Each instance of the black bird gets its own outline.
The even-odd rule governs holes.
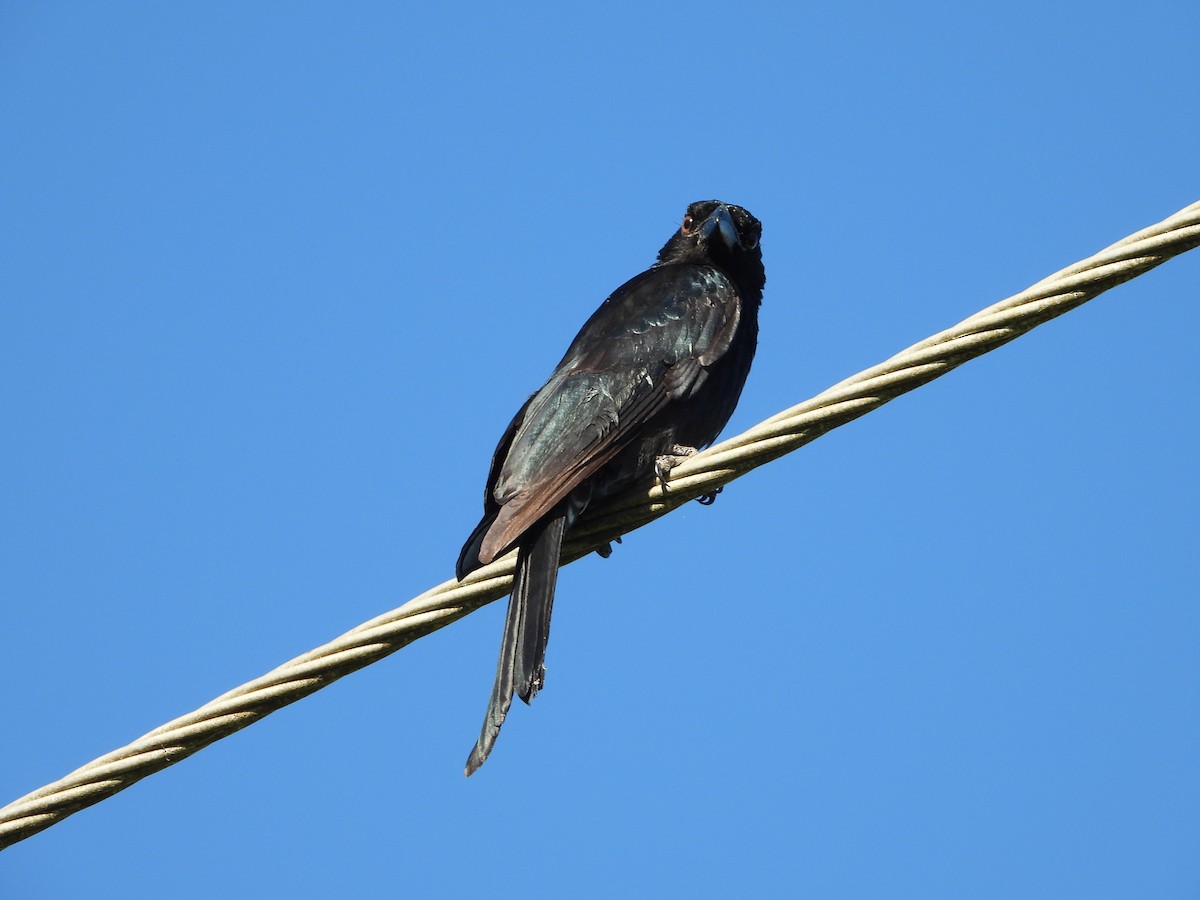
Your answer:
[[[618,288],[587,321],[544,386],[523,405],[502,435],[491,463],[484,498],[484,516],[462,549],[456,569],[459,580],[516,547],[517,567],[503,635],[496,678],[480,736],[465,765],[468,776],[481,766],[491,751],[516,692],[527,704],[544,684],[544,659],[563,535],[589,504],[655,475],[664,482],[671,467],[713,441],[731,416],[746,381],[757,344],[758,316],[765,280],[760,247],[761,223],[743,208],[713,200],[690,204],[678,230],[660,251],[656,264]]]

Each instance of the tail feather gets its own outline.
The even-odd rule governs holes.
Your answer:
[[[521,632],[522,606],[514,595],[509,601],[496,676],[479,737],[468,758],[465,768],[465,775],[469,777],[485,762],[493,747],[510,708],[514,691],[515,666],[514,662],[517,651],[517,637]]]
[[[519,565],[514,592],[524,610],[521,625],[522,629],[514,662],[516,673],[516,692],[527,705],[544,684],[544,663],[557,578],[559,559],[566,521],[566,516],[559,516],[549,521],[531,545],[524,545],[519,556]]]
[[[469,776],[481,766],[491,752],[511,705],[514,691],[528,704],[544,683],[544,663],[561,546],[568,519],[565,513],[550,519],[522,539],[519,549],[514,586],[507,612],[496,676],[480,735],[466,763],[465,774]]]

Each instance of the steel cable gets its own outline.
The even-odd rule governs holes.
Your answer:
[[[615,498],[577,523],[562,556],[567,563],[695,498],[710,494],[744,473],[765,464],[999,346],[1186,251],[1200,245],[1200,201],[1078,263],[1063,270],[803,402],[687,460],[672,471],[668,486],[648,485]],[[154,730],[130,744],[98,758],[62,778],[0,808],[0,850],[191,755],[210,744],[445,625],[508,593],[513,571],[512,555],[472,573],[463,583],[448,580],[402,605]]]

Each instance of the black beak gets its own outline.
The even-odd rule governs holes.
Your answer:
[[[712,212],[702,224],[700,230],[700,237],[705,241],[709,240],[714,231],[719,233],[721,241],[731,250],[738,244],[739,240],[738,230],[726,205],[721,204]]]

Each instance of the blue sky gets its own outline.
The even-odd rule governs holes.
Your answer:
[[[488,458],[502,427],[606,293],[649,264],[690,201],[714,197],[745,205],[763,221],[767,287],[758,357],[730,435],[1200,198],[1195,3],[1139,6],[706,4],[573,8],[376,4],[5,4],[0,19],[0,645],[2,649],[0,802],[7,802],[444,580],[476,519]],[[1200,255],[1192,253],[735,483],[709,509],[693,504],[562,573],[545,692],[513,713],[489,764],[469,782],[460,774],[491,688],[503,611],[497,603],[13,848],[0,856],[0,894],[20,898],[364,895],[461,896],[1194,897],[1200,889],[1200,628],[1196,466]]]

